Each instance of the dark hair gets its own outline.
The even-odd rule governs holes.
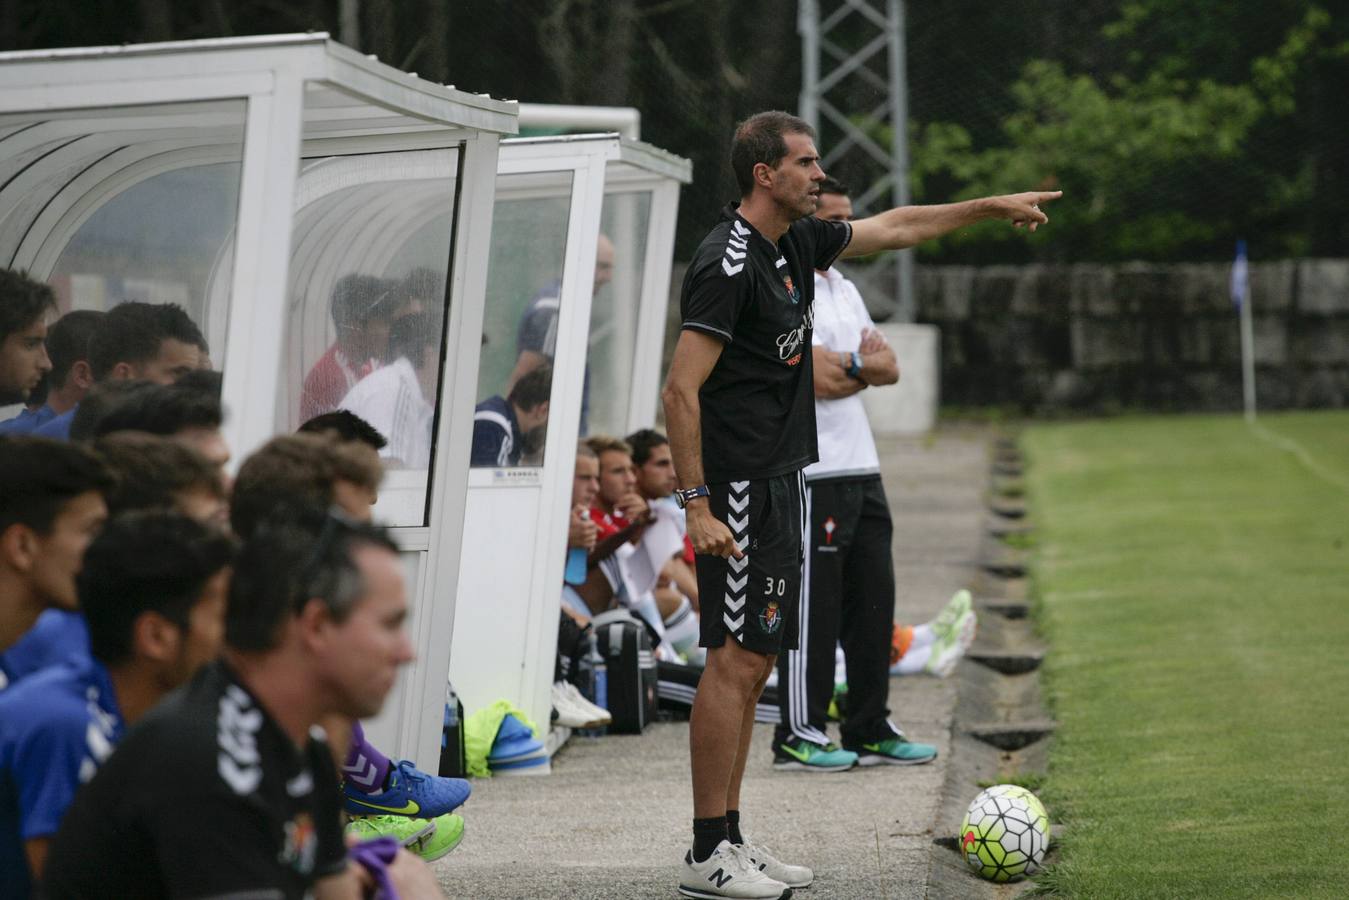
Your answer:
[[[26,436],[0,436],[0,534],[15,524],[22,524],[41,534],[46,534],[65,505],[77,496],[92,491],[105,494],[114,486],[113,478],[101,460],[85,447],[38,437]]]
[[[642,466],[647,462],[653,450],[669,444],[668,438],[660,432],[653,429],[642,429],[626,437],[625,441],[631,448],[631,456],[633,463],[637,466]]]
[[[550,400],[553,369],[550,363],[542,364],[520,377],[512,388],[507,398],[508,402],[523,410],[529,411]]]
[[[395,361],[401,357],[406,357],[415,369],[421,370],[427,362],[427,354],[435,348],[440,334],[439,323],[426,313],[409,313],[393,320],[390,326],[388,345],[387,360]]]
[[[118,363],[140,364],[154,359],[159,353],[163,342],[172,339],[195,346],[207,353],[208,346],[200,330],[182,307],[172,303],[156,304],[133,301],[120,304],[106,313],[90,345],[89,356],[94,378],[102,381]]]
[[[850,187],[844,183],[830,176],[826,176],[820,184],[819,189],[819,194],[836,194],[845,197],[851,196]]]
[[[106,497],[110,513],[148,509],[175,510],[180,494],[194,490],[206,491],[219,498],[226,496],[217,468],[198,452],[189,447],[162,436],[131,431],[124,431],[99,438],[94,444],[94,449],[102,458],[117,480],[117,485]]]
[[[0,269],[0,343],[11,334],[26,328],[41,318],[50,310],[56,310],[56,299],[52,290],[47,284],[29,278],[25,270]]]
[[[297,429],[297,433],[334,434],[343,441],[364,443],[377,451],[387,446],[388,440],[365,419],[348,410],[337,410],[316,416],[305,422]]]
[[[334,323],[339,329],[351,327],[358,328],[364,325],[377,311],[381,302],[394,287],[396,283],[371,275],[352,273],[340,278],[334,286],[330,300],[330,307]]]
[[[124,401],[106,413],[94,426],[93,433],[96,437],[120,431],[139,431],[168,436],[190,428],[218,429],[222,422],[222,410],[219,398],[208,391],[192,385],[167,385],[151,384],[128,395]]]
[[[335,621],[343,622],[367,589],[353,558],[353,549],[364,544],[399,552],[383,528],[357,523],[312,507],[287,511],[263,521],[245,542],[237,558],[231,585],[226,624],[226,641],[232,648],[246,652],[265,652],[277,646],[285,620],[298,614],[310,599],[322,599]]]
[[[160,386],[141,380],[110,380],[95,385],[80,402],[71,421],[69,436],[73,442],[92,440],[103,419],[140,394]]]
[[[53,366],[48,376],[51,387],[60,388],[64,386],[74,364],[80,360],[88,361],[92,338],[105,314],[94,310],[76,310],[64,315],[49,328],[46,339],[46,350]]]
[[[436,312],[443,310],[444,304],[445,279],[441,274],[428,267],[418,267],[413,269],[372,307],[372,317],[389,317],[395,314],[412,300],[419,299],[425,302],[425,308],[438,322],[440,317]]]
[[[107,665],[116,665],[132,658],[134,651],[134,625],[143,613],[156,612],[182,630],[187,630],[191,611],[201,599],[206,583],[232,562],[237,545],[228,534],[171,511],[139,511],[112,518],[87,549],[77,581],[80,607],[88,627],[92,655]]]
[[[212,369],[195,369],[184,374],[176,380],[174,384],[179,387],[198,390],[211,396],[218,400],[222,395],[223,379],[223,373]]]
[[[382,473],[378,457],[365,448],[342,444],[335,436],[324,434],[296,434],[275,437],[247,458],[238,471],[231,497],[231,523],[236,533],[245,538],[249,537],[265,519],[287,509],[306,508],[326,509],[334,502],[334,482],[339,478],[377,489]]]
[[[755,184],[753,172],[755,165],[763,163],[775,168],[787,153],[784,135],[791,133],[800,133],[815,137],[815,131],[806,121],[788,113],[780,111],[765,111],[751,116],[737,125],[731,151],[731,166],[742,197],[749,196]]]

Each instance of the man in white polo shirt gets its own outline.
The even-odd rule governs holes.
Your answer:
[[[860,392],[869,386],[894,384],[900,378],[895,354],[875,326],[855,286],[834,268],[815,272],[813,355],[819,461],[805,469],[809,545],[802,589],[799,648],[781,653],[778,660],[781,719],[774,740],[774,768],[822,772],[846,770],[854,765],[919,764],[936,758],[935,746],[908,741],[888,717],[889,664],[895,600],[895,582],[891,552],[892,523],[880,473],[879,460]],[[834,690],[835,646],[842,641],[849,683],[846,717],[840,729],[842,748],[832,743],[826,732],[827,709]],[[851,220],[852,210],[846,187],[829,177],[821,183],[817,218],[835,221]]]

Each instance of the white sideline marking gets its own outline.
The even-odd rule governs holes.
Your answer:
[[[1296,441],[1274,433],[1258,422],[1247,422],[1248,428],[1264,441],[1276,448],[1292,454],[1308,471],[1330,484],[1349,494],[1349,480],[1326,468],[1319,463]]]

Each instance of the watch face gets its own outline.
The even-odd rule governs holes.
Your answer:
[[[686,507],[686,499],[682,490],[675,490],[674,496],[678,507],[682,509]]]

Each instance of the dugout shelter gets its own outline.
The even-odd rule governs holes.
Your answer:
[[[555,311],[550,416],[542,443],[513,467],[485,466],[470,469],[450,677],[469,714],[501,698],[511,701],[547,731],[576,444],[584,432],[623,435],[655,423],[680,185],[691,180],[691,163],[657,148],[613,134],[509,139],[501,144],[488,272],[478,400],[503,395],[518,362],[525,322],[549,305]]]
[[[335,345],[334,299],[360,276],[422,286],[412,304],[425,316],[425,353],[417,353],[432,418],[422,457],[399,460],[390,472],[376,515],[393,529],[406,563],[413,614],[409,627],[418,660],[406,668],[371,734],[383,749],[435,770],[461,558],[470,438],[478,370],[500,138],[517,131],[517,104],[426,82],[314,33],[110,47],[0,53],[0,266],[22,268],[56,287],[62,309],[106,309],[126,299],[181,303],[206,334],[214,366],[222,371],[227,437],[236,462],[271,437],[299,425],[307,375]],[[388,335],[357,334],[366,344]]]

